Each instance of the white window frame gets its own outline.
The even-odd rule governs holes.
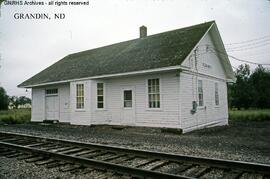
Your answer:
[[[220,105],[219,90],[219,86],[218,82],[215,82],[214,85],[214,93],[215,105],[218,106]]]
[[[204,105],[204,101],[203,86],[203,80],[201,79],[200,78],[197,82],[198,87],[197,85],[198,99],[198,107],[203,107]],[[202,96],[202,100],[200,100],[200,93]],[[201,81],[201,87],[199,86],[200,84]],[[200,101],[202,101],[201,105],[200,102]],[[201,90],[198,89],[201,88]]]
[[[76,106],[76,110],[84,110],[85,108],[85,84],[83,83],[77,83],[75,86],[76,101],[75,108]],[[80,96],[78,96],[78,86],[81,85],[82,85],[82,93],[84,93]],[[82,103],[81,101],[82,107],[78,108],[78,98],[82,98]]]
[[[152,76],[154,77],[150,77],[146,79],[146,109],[152,111],[152,110],[155,111],[161,111],[162,109],[162,103],[163,105],[162,98],[162,81],[160,77]],[[159,81],[159,103],[160,103],[159,107],[151,108],[149,105],[149,90],[148,81],[151,80],[155,80],[153,79],[158,79]]]
[[[96,91],[95,89],[96,93],[96,100],[95,107],[96,105],[96,110],[105,110],[106,106],[105,108],[106,102],[105,98],[106,100],[106,86],[105,82],[101,81],[97,81],[96,86]],[[102,96],[100,95],[98,95],[98,84],[101,83],[103,84],[103,108],[98,108],[98,96]]]

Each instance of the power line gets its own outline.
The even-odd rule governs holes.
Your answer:
[[[236,51],[241,51],[253,49],[265,46],[270,45],[270,42],[269,42],[267,43],[266,43],[255,46],[247,48],[243,48],[237,49],[238,48],[234,49],[229,50],[231,49],[229,49],[227,50],[231,52]]]
[[[227,49],[234,49],[247,47],[252,46],[260,45],[261,44],[270,43],[270,39],[266,39],[268,40],[259,41],[261,42],[256,42],[248,44],[238,46],[234,47],[227,47]]]
[[[235,60],[247,63],[256,65],[260,65],[269,66],[270,64],[268,63],[259,63],[246,60],[241,59],[234,56],[230,55],[218,50],[218,49],[213,48],[213,50],[214,50],[220,54],[225,55]]]
[[[258,40],[266,39],[270,38],[270,35],[266,35],[266,36],[261,37],[249,40],[238,42],[231,43],[225,44],[223,45],[228,45],[226,46],[239,44],[247,43],[255,41],[260,41]]]

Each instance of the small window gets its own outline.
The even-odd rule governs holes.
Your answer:
[[[101,109],[104,108],[104,84],[102,83],[97,83],[97,108]]]
[[[132,108],[132,90],[124,90],[124,108]]]
[[[219,95],[218,88],[218,84],[216,81],[215,86],[215,104],[218,105],[219,105]]]
[[[203,81],[202,80],[198,80],[198,94],[199,102],[199,106],[203,106],[204,105],[203,96]]]
[[[84,109],[84,84],[77,84],[76,87],[76,108],[79,109]]]
[[[148,82],[148,107],[151,108],[160,108],[160,88],[159,79],[149,79]]]
[[[46,95],[54,95],[58,94],[58,89],[57,88],[55,89],[47,89],[46,91]]]

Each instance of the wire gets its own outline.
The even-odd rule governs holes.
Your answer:
[[[246,47],[260,45],[261,44],[270,43],[270,39],[266,40],[258,42],[247,44],[239,46],[233,47],[228,47],[228,49],[234,49]]]
[[[233,49],[229,50],[231,49],[226,50],[231,52],[235,51],[239,51],[248,50],[260,47],[270,45],[270,43],[267,43],[259,45],[253,47],[247,48]]]
[[[270,64],[266,63],[258,63],[254,62],[241,59],[236,57],[223,52],[218,50],[218,49],[213,48],[213,50],[217,51],[219,54],[225,55],[235,60],[247,63],[257,65],[263,65],[267,66],[270,65]]]
[[[268,35],[258,38],[253,39],[244,41],[232,43],[224,44],[225,45],[230,46],[228,45],[233,45],[247,43],[255,41],[258,41],[264,39],[270,38],[270,35]]]

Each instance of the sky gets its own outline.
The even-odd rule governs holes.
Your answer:
[[[260,63],[270,63],[270,0],[156,0],[90,0],[88,6],[50,6],[46,5],[42,6],[26,5],[22,6],[16,5],[1,5],[0,30],[0,85],[6,89],[8,95],[25,96],[31,97],[31,90],[17,88],[17,85],[69,54],[136,38],[139,38],[139,27],[143,25],[147,26],[149,35],[180,28],[208,21],[215,20],[226,48],[228,54],[240,59]],[[54,13],[65,13],[65,19],[37,20],[14,19],[14,13],[49,13],[52,17]],[[236,67],[242,63],[231,58],[230,59],[232,66]],[[42,2],[50,2],[46,0]]]

